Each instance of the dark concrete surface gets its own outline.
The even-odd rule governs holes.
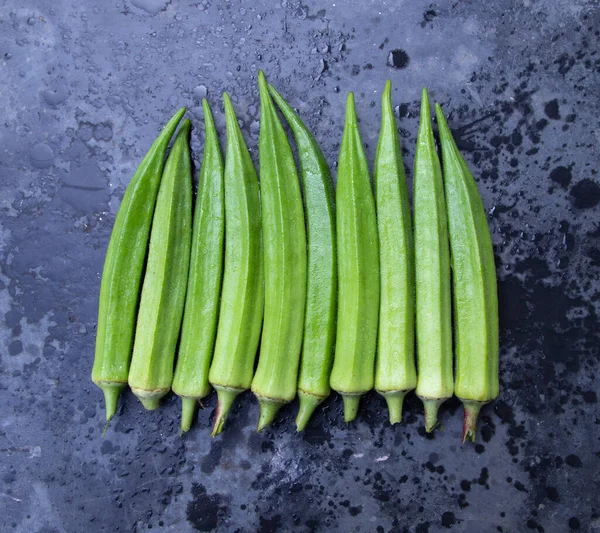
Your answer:
[[[600,249],[600,9],[592,0],[503,0],[495,2],[349,1],[280,2],[196,0],[3,0],[0,11],[0,532],[162,531],[283,532],[287,531],[386,532],[600,531],[599,299]],[[476,177],[490,218],[498,270],[501,319],[501,398],[483,410],[476,445],[460,445],[462,411],[457,401],[448,402],[441,414],[443,429],[425,436],[420,401],[410,396],[403,424],[390,428],[383,400],[373,393],[364,401],[357,421],[345,428],[340,398],[333,395],[302,435],[294,432],[295,403],[283,410],[272,429],[256,434],[257,403],[249,393],[242,397],[222,437],[212,440],[207,430],[215,410],[215,397],[208,399],[193,430],[184,439],[178,436],[179,403],[171,396],[160,411],[147,413],[130,393],[123,394],[120,411],[103,439],[102,393],[90,381],[100,275],[110,232],[125,186],[160,127],[179,106],[186,105],[194,123],[193,146],[196,165],[202,153],[201,97],[208,95],[223,133],[222,91],[230,92],[255,158],[259,113],[256,77],[260,67],[312,127],[333,168],[338,154],[346,92],[355,90],[363,138],[372,162],[378,130],[380,96],[386,78],[392,78],[407,167],[412,167],[420,88],[425,85],[443,106]]]

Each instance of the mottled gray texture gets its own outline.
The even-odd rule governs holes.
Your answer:
[[[103,1],[59,0],[6,0],[0,4],[0,420],[0,530],[21,532],[142,531],[319,531],[436,532],[449,527],[458,532],[600,530],[600,423],[597,400],[599,391],[600,157],[600,14],[596,1],[572,0],[474,2],[370,1],[304,2],[140,0]],[[230,92],[255,157],[259,114],[256,75],[260,67],[312,127],[334,169],[340,142],[346,93],[354,89],[369,161],[373,161],[384,80],[391,77],[408,168],[412,166],[420,89],[425,84],[450,116],[449,121],[477,178],[490,219],[497,260],[501,314],[501,397],[482,412],[477,445],[460,445],[462,411],[457,401],[448,402],[441,412],[443,428],[430,437],[424,435],[420,402],[410,395],[403,425],[389,427],[383,400],[373,393],[364,401],[357,422],[344,427],[340,397],[331,397],[303,435],[294,433],[295,404],[283,410],[274,427],[256,435],[257,403],[249,393],[240,399],[221,438],[211,440],[208,429],[216,403],[211,396],[188,437],[178,437],[179,404],[170,396],[161,410],[149,414],[129,392],[123,396],[119,413],[104,437],[101,392],[90,381],[100,274],[112,224],[126,184],[160,127],[180,105],[186,105],[196,128],[192,144],[197,165],[202,153],[201,97],[209,96],[220,132],[224,132],[221,92]]]

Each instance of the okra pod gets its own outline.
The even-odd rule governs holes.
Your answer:
[[[436,112],[442,150],[445,189],[450,242],[453,280],[456,368],[455,393],[464,405],[463,443],[466,439],[475,440],[477,416],[482,405],[496,398],[499,392],[498,363],[498,304],[495,267],[492,243],[484,207],[475,181],[455,143],[440,106],[436,103]]]
[[[256,172],[244,140],[229,96],[225,92],[223,96],[226,118],[227,141],[224,177],[225,205],[225,249],[223,282],[215,348],[209,374],[209,381],[217,391],[218,403],[212,433],[212,437],[221,433],[234,400],[239,393],[250,388],[261,329],[263,313],[263,257],[261,237],[261,219],[259,189]]]
[[[374,199],[369,176],[368,166],[359,131],[355,109],[353,92],[348,94],[345,123],[339,158],[336,197],[336,223],[339,290],[335,358],[330,380],[331,387],[342,395],[344,404],[344,416],[346,423],[355,420],[361,395],[373,388],[374,381],[379,305],[380,279],[379,266],[379,247]]]
[[[302,432],[316,407],[330,395],[329,382],[333,360],[333,349],[337,304],[337,281],[334,188],[329,167],[321,150],[313,136],[293,109],[273,87],[269,86],[270,93],[287,121],[295,138],[302,178],[307,224],[308,257],[307,262],[307,291],[303,343],[298,383],[299,410],[296,420],[297,430]]]
[[[418,378],[416,392],[424,403],[426,431],[431,432],[437,424],[437,415],[440,405],[453,394],[450,270],[449,251],[446,211],[441,170],[432,129],[429,98],[425,87],[422,92],[420,123],[414,165],[414,229],[416,292],[416,329],[418,360]]]
[[[186,111],[183,107],[171,119],[163,129],[140,164],[127,188],[119,209],[111,235],[103,269],[100,293],[95,355],[91,379],[104,391],[107,424],[116,412],[118,397],[122,388],[127,384],[132,350],[140,288],[154,208],[163,171],[166,152],[170,139]]]
[[[137,321],[133,353],[128,381],[131,388],[147,410],[158,408],[160,399],[171,389],[176,346],[179,335],[185,300],[190,256],[192,225],[192,194],[191,165],[188,141],[191,123],[186,119],[177,135],[165,166],[158,195],[152,224],[145,277],[143,284]]]
[[[257,428],[258,432],[272,422],[279,408],[284,404],[293,400],[296,395],[299,360],[302,341],[305,308],[307,261],[305,221],[300,187],[292,151],[270,96],[264,74],[260,70],[258,78],[261,107],[259,150],[262,214],[264,243],[265,293],[265,313],[258,366],[252,384],[252,390],[257,397],[260,405],[260,416]]]
[[[218,136],[209,103],[203,98],[205,130],[205,147],[199,178],[192,233],[192,245],[187,290],[178,355],[172,389],[182,400],[181,432],[189,431],[198,400],[208,395],[211,389],[208,379],[208,374],[214,350],[223,270],[224,218],[224,203],[223,166]]]
[[[374,166],[374,175],[380,255],[380,301],[378,343],[376,363],[375,389],[386,398],[391,424],[401,422],[403,401],[407,392],[415,388],[417,380],[414,356],[414,256],[411,214],[399,136],[395,121],[391,98],[391,83],[388,79],[382,97],[382,112],[381,125]]]

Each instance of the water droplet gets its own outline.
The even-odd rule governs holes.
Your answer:
[[[80,140],[84,142],[88,142],[92,138],[93,134],[92,124],[86,123],[82,123],[79,128],[77,132],[77,135]]]
[[[54,158],[54,154],[51,148],[46,144],[42,143],[38,143],[31,148],[30,154],[30,158],[32,166],[36,168],[43,169],[48,168],[53,165]]]
[[[136,7],[141,9],[153,15],[166,8],[170,0],[131,0],[131,4]]]
[[[95,126],[93,133],[94,138],[98,141],[110,141],[113,136],[112,125],[109,123],[100,123]]]
[[[193,91],[193,95],[196,100],[200,101],[207,96],[207,87],[204,85],[198,85]]]
[[[46,103],[51,106],[54,107],[66,101],[68,97],[68,91],[65,85],[60,85],[53,89],[48,89],[43,92],[43,97]]]

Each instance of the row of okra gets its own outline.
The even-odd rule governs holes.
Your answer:
[[[182,400],[181,432],[190,429],[198,401],[216,389],[218,400],[212,435],[219,434],[239,393],[251,388],[260,405],[258,431],[272,422],[279,408],[299,396],[297,428],[303,430],[316,407],[334,390],[342,395],[346,422],[356,418],[361,396],[374,388],[386,398],[391,423],[401,422],[404,395],[414,389],[424,405],[426,431],[434,429],[440,404],[455,393],[465,405],[464,438],[474,439],[476,418],[482,405],[498,396],[498,315],[494,257],[485,212],[474,180],[455,144],[439,104],[436,109],[444,171],[443,176],[433,133],[429,98],[424,88],[414,166],[413,220],[388,80],[383,94],[381,126],[371,181],[355,110],[353,93],[348,95],[335,189],[327,162],[315,139],[294,110],[259,71],[260,117],[259,154],[260,183],[229,97],[224,93],[227,137],[225,163],[209,104],[204,99],[205,145],[194,208],[189,144],[190,122],[184,119],[167,158],[167,147],[186,110],[180,109],[164,128],[141,163],[125,193],[111,235],[102,276],[93,381],[104,391],[107,423],[115,413],[120,392],[127,383],[146,409],[155,409],[164,395],[173,390]],[[296,143],[300,180],[289,140],[276,109],[286,120]],[[452,323],[451,289],[454,301],[454,328]]]

